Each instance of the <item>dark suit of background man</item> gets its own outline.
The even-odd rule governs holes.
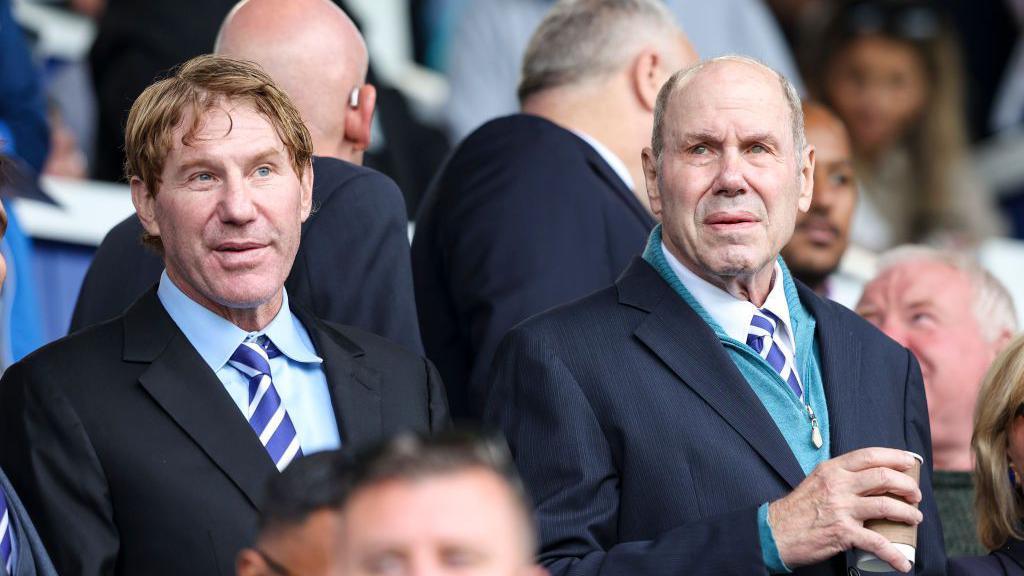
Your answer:
[[[55,571],[43,545],[25,509],[5,474],[0,468],[0,574],[15,576],[56,576]],[[8,181],[8,171],[12,170],[12,162],[0,155],[0,188]],[[0,240],[5,235],[7,224],[7,213],[0,203]],[[6,259],[0,253],[0,286],[6,278]]]
[[[255,64],[216,56],[203,56],[186,63],[173,78],[152,85],[135,102],[125,131],[132,199],[150,241],[162,248],[166,269],[158,285],[117,318],[59,340],[9,368],[0,383],[0,462],[23,498],[61,574],[231,574],[235,554],[253,539],[263,483],[298,455],[336,447],[357,447],[402,429],[432,431],[447,425],[447,411],[440,381],[429,362],[377,336],[320,320],[289,301],[283,285],[298,248],[301,224],[310,214],[312,199],[311,138],[290,100]]]
[[[654,213],[661,218],[644,252],[610,288],[530,320],[511,331],[498,352],[485,420],[503,429],[535,503],[541,531],[541,559],[554,576],[748,575],[778,573],[845,575],[854,564],[852,547],[870,551],[905,571],[911,566],[887,540],[863,528],[864,520],[885,516],[918,526],[917,574],[943,574],[945,564],[940,526],[931,491],[931,456],[927,409],[919,367],[911,354],[850,312],[794,282],[778,254],[793,232],[796,214],[810,206],[814,165],[813,147],[805,146],[799,98],[785,79],[752,60],[734,57],[715,60],[675,74],[659,94],[652,147],[644,150],[646,183]],[[914,462],[905,449],[925,456],[920,489],[905,472]],[[890,491],[920,503],[923,514],[905,502],[877,496]]]
[[[226,18],[218,39],[216,52],[258,62],[292,98],[311,132],[315,154],[321,157],[314,160],[314,213],[304,225],[299,254],[286,284],[290,295],[320,318],[361,328],[392,340],[415,352],[423,352],[413,295],[405,206],[395,182],[375,171],[358,166],[370,141],[369,128],[375,105],[375,88],[365,82],[368,63],[366,44],[348,16],[328,0],[253,0],[238,5]],[[71,324],[71,332],[116,316],[158,280],[163,262],[140,244],[142,228],[134,214],[114,228],[99,247],[82,286]]]
[[[556,6],[535,32],[525,56],[519,95],[523,113],[491,121],[466,138],[443,168],[421,208],[413,244],[413,267],[418,311],[427,355],[436,363],[448,387],[454,417],[480,418],[483,399],[481,394],[494,353],[503,335],[515,324],[550,307],[569,301],[611,283],[637,253],[655,222],[636,186],[642,177],[640,153],[650,133],[656,92],[671,72],[697,58],[669,12],[659,2],[646,0],[632,4],[602,0],[586,0]]]

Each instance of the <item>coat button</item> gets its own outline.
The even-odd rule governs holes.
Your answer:
[[[854,567],[849,567],[848,570],[848,576],[860,576],[860,573],[858,569]]]

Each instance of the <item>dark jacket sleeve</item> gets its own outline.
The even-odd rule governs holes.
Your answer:
[[[58,572],[65,576],[88,576],[114,574],[118,552],[119,538],[109,498],[109,488],[99,460],[71,403],[52,383],[55,376],[49,368],[21,362],[10,367],[0,381],[0,439],[0,463],[18,492],[44,543]]]
[[[137,217],[133,214],[118,224],[107,233],[93,257],[79,292],[70,324],[69,334],[119,315],[159,280],[163,267],[163,261],[161,257],[141,244],[143,229]]]
[[[393,181],[381,174],[367,170],[335,189],[310,218],[296,266],[300,266],[289,279],[288,288],[308,303],[315,315],[325,320],[358,327],[396,342],[410,351],[422,354],[423,349],[416,313],[408,236],[408,223],[403,196]]]
[[[932,473],[933,467],[928,412],[922,375],[917,361],[910,352],[906,351],[908,368],[906,379],[905,404],[905,425],[906,443],[910,450],[923,456],[924,464],[921,469],[920,485],[923,499],[921,509],[925,519],[918,529],[918,543],[916,555],[915,574],[945,575],[947,561],[945,551],[942,528],[934,498],[932,487]]]
[[[692,576],[732,574],[754,575],[767,574],[760,549],[756,507],[682,524],[650,540],[622,542],[617,536],[620,478],[608,440],[593,407],[566,363],[553,352],[551,339],[519,327],[509,334],[496,358],[494,383],[487,402],[484,422],[501,430],[507,438],[518,468],[535,503],[541,542],[540,560],[554,576]]]
[[[0,123],[6,124],[14,141],[13,151],[37,171],[41,171],[47,155],[49,146],[49,136],[45,113],[45,105],[36,70],[33,65],[20,28],[11,13],[11,3],[7,0],[0,0]]]

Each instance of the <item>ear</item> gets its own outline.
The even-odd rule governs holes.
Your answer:
[[[156,219],[156,201],[155,194],[151,193],[141,179],[137,177],[132,177],[130,183],[130,187],[132,199],[138,217],[145,231],[151,236],[160,236],[160,232],[159,225]]]
[[[653,112],[655,107],[658,93],[667,76],[664,59],[659,52],[650,48],[641,51],[634,59],[631,69],[631,79],[638,102],[647,112]]]
[[[305,222],[311,214],[313,193],[314,175],[312,160],[311,158],[306,167],[300,180],[300,201],[301,221]]]
[[[376,103],[376,88],[370,84],[365,84],[358,88],[358,95],[355,106],[349,105],[346,110],[344,122],[345,140],[349,142],[356,151],[361,152],[369,148],[371,141],[371,131],[372,119]]]
[[[236,576],[259,576],[268,573],[263,560],[253,549],[245,548],[240,551],[236,557]]]
[[[813,145],[807,144],[804,150],[799,157],[801,164],[800,177],[800,189],[798,199],[798,207],[801,212],[807,212],[811,205],[813,196],[815,159],[815,150]]]
[[[651,147],[645,147],[642,152],[642,161],[646,187],[651,211],[657,220],[661,221],[662,206],[658,181],[658,168],[657,161]]]

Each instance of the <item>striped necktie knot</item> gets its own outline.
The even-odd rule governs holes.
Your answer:
[[[0,574],[13,574],[13,541],[14,537],[12,521],[5,495],[2,489],[0,489]]]
[[[282,355],[280,351],[265,334],[253,339],[248,339],[238,346],[228,363],[248,378],[249,401],[246,415],[251,426],[279,470],[283,470],[295,457],[302,454],[295,428],[273,383],[269,359]]]
[[[793,360],[779,340],[777,330],[780,319],[773,313],[765,309],[757,309],[752,317],[746,340],[747,345],[762,357],[788,385],[798,399],[802,399],[803,391],[796,372]]]

